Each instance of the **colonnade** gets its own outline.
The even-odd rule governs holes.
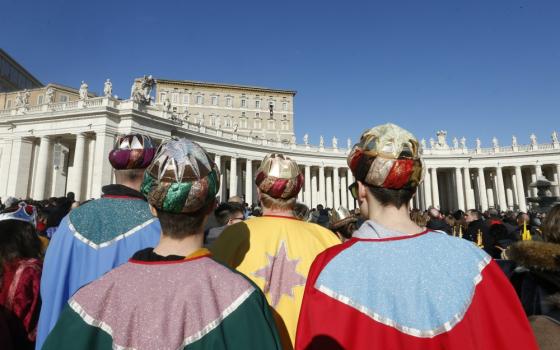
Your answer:
[[[354,181],[351,171],[345,167],[299,164],[300,170],[304,176],[304,184],[298,196],[298,201],[304,203],[310,207],[320,205],[331,208],[342,206],[353,209],[357,206],[348,189],[349,184]],[[221,201],[233,196],[242,196],[248,204],[258,203],[256,186],[254,182],[257,170],[262,158],[257,159],[237,156],[214,154],[214,160],[221,172],[221,184],[220,195]]]
[[[527,197],[536,197],[536,188],[529,188],[529,184],[535,182],[537,178],[544,177],[558,185],[560,178],[560,163],[541,163],[537,162],[532,164],[497,164],[493,166],[477,165],[479,166],[433,167],[427,167],[423,184],[419,188],[413,206],[420,209],[426,209],[433,206],[448,211],[457,210],[478,209],[484,211],[490,208],[496,208],[500,210],[514,210],[527,211]],[[560,196],[560,188],[555,185],[553,195]]]

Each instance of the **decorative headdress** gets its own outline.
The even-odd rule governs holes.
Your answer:
[[[141,192],[147,197],[149,203],[159,210],[172,213],[194,213],[215,199],[220,186],[219,170],[214,162],[202,147],[196,143],[186,139],[182,138],[170,140],[161,145],[153,162],[146,170],[141,188]]]
[[[288,157],[281,154],[272,153],[264,158],[258,169],[255,182],[260,191],[274,198],[281,199],[289,199],[295,197],[299,192],[303,184],[304,180],[303,176],[296,162],[292,160]]]
[[[37,220],[37,211],[35,207],[31,205],[29,205],[24,202],[20,202],[18,206],[13,210],[9,211],[5,211],[0,214],[0,221],[10,220],[14,220],[27,222],[31,224],[36,228]]]
[[[119,170],[140,169],[144,169],[148,167],[152,161],[156,152],[156,148],[152,140],[149,136],[140,134],[131,134],[118,138],[113,149],[109,154],[109,160],[114,169]]]
[[[357,222],[356,216],[351,213],[347,208],[341,206],[337,209],[332,209],[329,213],[329,225],[331,229],[336,229],[341,227],[349,223]]]
[[[360,140],[352,149],[347,159],[349,167],[357,180],[371,186],[392,189],[411,189],[417,187],[423,178],[424,166],[419,154],[419,147],[417,139],[408,131],[396,125],[390,123],[377,126],[363,133]]]

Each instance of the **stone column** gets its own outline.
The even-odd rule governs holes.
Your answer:
[[[341,189],[340,193],[341,197],[341,206],[348,208],[348,183],[346,174],[343,173],[341,179]]]
[[[304,200],[305,204],[311,208],[312,204],[311,197],[311,170],[309,165],[305,165],[305,175],[304,182],[305,180],[304,189]]]
[[[326,175],[326,207],[333,208],[333,191],[332,176],[330,172],[327,172]]]
[[[424,196],[425,204],[425,208],[427,209],[433,205],[432,197],[431,180],[431,174],[430,176],[431,170],[427,168],[425,173],[425,177],[423,182],[424,186],[424,191],[425,195]]]
[[[480,205],[481,211],[486,211],[488,208],[487,194],[486,187],[484,171],[484,168],[480,167],[478,169],[478,183],[479,191]]]
[[[102,193],[102,186],[110,184],[113,171],[112,167],[108,159],[108,155],[114,145],[114,135],[108,133],[104,131],[96,133],[95,149],[92,188],[91,195],[95,198],[99,198]]]
[[[560,164],[557,164],[556,167],[556,172],[555,183],[556,181],[555,194],[556,196],[560,196]]]
[[[433,206],[440,209],[439,196],[438,177],[437,172],[437,168],[432,168],[431,170],[431,174],[433,197]]]
[[[245,201],[249,206],[253,203],[252,182],[253,184],[252,164],[252,160],[250,159],[246,159],[246,163],[245,194]]]
[[[475,209],[475,202],[472,189],[471,182],[470,172],[470,168],[468,166],[463,169],[464,181],[466,197],[466,209]]]
[[[33,193],[33,198],[36,200],[40,200],[45,199],[46,182],[48,175],[48,167],[50,151],[51,140],[48,136],[44,136],[40,138],[40,145],[35,178],[35,187]]]
[[[312,174],[311,181],[311,186],[310,190],[311,194],[311,208],[315,208],[317,206],[318,202],[318,198],[317,181],[317,172],[314,171]]]
[[[524,185],[523,184],[522,171],[520,166],[515,166],[515,173],[517,189],[517,194],[519,210],[526,213],[527,209],[525,195]]]
[[[333,170],[334,191],[334,199],[333,208],[336,209],[341,206],[340,199],[340,184],[339,173],[339,169],[335,167]]]
[[[322,164],[319,168],[319,190],[318,203],[316,204],[321,204],[326,207],[327,203],[326,204],[325,189],[325,170],[323,165]]]
[[[505,211],[507,210],[507,204],[505,192],[505,187],[504,182],[502,170],[503,172],[502,165],[498,165],[496,169],[497,177],[497,185],[498,201],[500,209],[500,210]]]
[[[461,169],[457,167],[456,169],[455,167],[455,179],[457,195],[458,209],[461,210],[465,211],[465,203],[464,196],[463,181],[461,173]]]
[[[348,198],[348,209],[355,209],[356,207],[356,201],[352,196],[348,188],[354,181],[354,178],[350,168],[347,168],[346,180],[347,182],[346,190]]]
[[[232,156],[231,158],[230,171],[230,190],[229,197],[237,196],[237,184],[238,180],[237,171],[237,158]],[[229,200],[226,197],[225,201]]]
[[[8,173],[3,175],[2,177],[7,177],[6,195],[22,198],[28,197],[30,193],[29,185],[33,159],[32,160],[33,150],[33,143],[31,140],[23,138],[17,138],[12,141],[11,146],[9,169]],[[33,198],[36,199],[44,199],[42,198]],[[46,176],[42,173],[42,177]],[[37,180],[39,178],[35,176]]]
[[[85,147],[85,143],[86,139],[84,133],[78,133],[76,136],[76,142],[74,150],[73,170],[72,175],[73,175],[68,184],[68,188],[67,192],[74,192],[76,201],[82,200],[83,174],[84,166]]]

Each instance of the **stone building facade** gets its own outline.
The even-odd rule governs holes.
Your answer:
[[[155,94],[155,106],[164,106],[166,100],[168,100],[170,111],[180,119],[193,124],[197,124],[228,131],[235,131],[240,135],[250,135],[256,139],[265,139],[272,141],[290,142],[294,134],[293,119],[293,107],[295,91],[265,88],[249,86],[200,82],[194,81],[157,79],[157,84]]]
[[[80,200],[101,196],[101,186],[115,181],[107,156],[118,135],[135,132],[148,134],[159,143],[173,136],[186,137],[201,144],[214,158],[221,171],[221,183],[220,198],[225,199],[234,195],[243,195],[249,204],[257,201],[254,177],[259,163],[266,154],[273,152],[284,153],[297,161],[306,180],[298,199],[312,207],[321,204],[331,207],[345,206],[351,209],[357,206],[347,189],[354,180],[346,162],[350,142],[340,148],[335,139],[328,146],[323,141],[318,145],[311,145],[305,136],[303,142],[298,144],[293,136],[289,139],[266,138],[220,125],[177,117],[176,113],[185,112],[165,109],[158,96],[155,104],[147,105],[131,100],[119,100],[109,95],[68,102],[52,102],[26,108],[0,109],[0,175],[0,197],[14,196],[40,199],[62,195],[72,190]],[[479,142],[474,149],[467,148],[465,141],[453,140],[453,144],[448,146],[445,131],[439,131],[437,141],[422,142],[423,157],[427,170],[423,181],[411,205],[420,209],[436,206],[446,211],[474,208],[485,210],[491,207],[524,211],[528,209],[527,197],[536,196],[528,185],[542,175],[557,184],[560,179],[560,146],[555,131],[548,142],[538,142],[534,134],[527,138],[529,144],[518,144],[515,139],[510,146],[499,146],[496,140],[491,148],[481,148]],[[155,92],[175,93],[169,85],[163,85]],[[187,112],[197,113],[194,106],[187,105]],[[252,96],[248,101],[256,101],[256,90]],[[554,189],[556,195],[560,195],[558,185]],[[213,93],[205,93],[205,98],[211,97]],[[195,90],[189,97],[198,96]],[[283,101],[281,93],[276,101]]]

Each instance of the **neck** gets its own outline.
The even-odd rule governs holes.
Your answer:
[[[286,210],[272,209],[263,207],[263,215],[267,216],[278,216],[291,217],[295,217],[293,213],[293,210]]]
[[[422,232],[425,228],[420,227],[410,219],[408,207],[407,205],[403,205],[399,208],[392,206],[385,207],[376,202],[374,205],[369,205],[369,219],[374,221],[391,230],[408,234],[416,234]]]
[[[137,191],[140,191],[140,186],[141,188],[142,181],[119,181],[121,182],[117,182],[117,184],[128,187]]]
[[[169,237],[162,233],[160,241],[158,245],[154,248],[154,252],[162,256],[176,255],[179,256],[188,256],[203,246],[204,233],[201,229],[200,231],[181,239],[176,239]]]

